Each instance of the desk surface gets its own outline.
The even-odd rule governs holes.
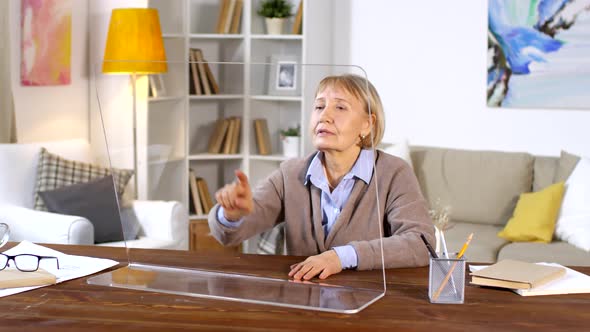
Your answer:
[[[363,331],[386,330],[438,331],[461,330],[510,330],[559,331],[585,329],[590,321],[590,294],[522,297],[508,291],[482,288],[466,285],[465,303],[461,305],[430,304],[428,300],[428,267],[406,269],[391,269],[386,271],[387,293],[384,297],[357,314],[349,315],[190,297],[91,285],[86,283],[87,277],[6,297],[0,298],[0,330],[13,331],[76,331],[123,330],[128,331],[227,330],[279,330],[284,331],[307,330]],[[133,252],[137,260],[155,264],[188,266],[245,273],[252,272],[273,277],[284,278],[290,264],[299,261],[299,257],[246,255],[234,256],[205,256],[183,251],[149,250],[138,250]],[[67,254],[109,258],[124,262],[126,258],[124,249],[93,246],[72,246],[46,245]],[[345,271],[329,279],[349,282],[353,280],[370,283],[381,280],[381,271]],[[576,268],[577,270],[590,275],[590,267]]]

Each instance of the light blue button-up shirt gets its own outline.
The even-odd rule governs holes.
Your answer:
[[[321,190],[322,223],[325,236],[329,234],[346,203],[352,191],[356,177],[368,184],[370,181],[373,170],[373,151],[363,149],[350,171],[344,176],[340,182],[332,192],[330,192],[328,181],[325,176],[321,159],[323,156],[319,151],[313,159],[307,171],[305,185],[309,182],[313,185]],[[352,245],[333,247],[339,258],[344,269],[351,268],[355,268],[358,264],[358,256]]]
[[[374,154],[372,150],[363,149],[352,168],[343,178],[334,190],[330,192],[328,181],[325,176],[321,159],[323,156],[321,152],[317,153],[312,160],[306,174],[305,185],[310,183],[322,191],[321,197],[322,221],[325,237],[329,234],[346,203],[352,191],[356,177],[368,184],[372,175]],[[356,251],[352,245],[341,246],[333,247],[339,258],[343,269],[348,269],[357,267],[358,263],[358,257]],[[222,225],[229,227],[238,227],[243,221],[233,222],[229,222],[224,216],[222,206],[217,210],[217,218]]]

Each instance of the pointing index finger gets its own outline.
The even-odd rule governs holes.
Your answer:
[[[236,170],[235,173],[236,176],[239,184],[242,186],[246,187],[244,188],[249,188],[249,182],[247,176],[240,170]]]

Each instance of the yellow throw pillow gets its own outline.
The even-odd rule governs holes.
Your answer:
[[[507,240],[515,242],[540,242],[549,243],[552,239],[564,192],[564,182],[559,182],[537,192],[521,194],[512,218],[508,222],[504,229],[498,233],[498,236]]]

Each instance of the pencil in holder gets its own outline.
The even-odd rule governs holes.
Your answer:
[[[429,298],[431,303],[437,303],[460,304],[464,303],[465,273],[465,257],[458,259],[454,256],[450,258],[436,258],[430,257],[429,280]]]

